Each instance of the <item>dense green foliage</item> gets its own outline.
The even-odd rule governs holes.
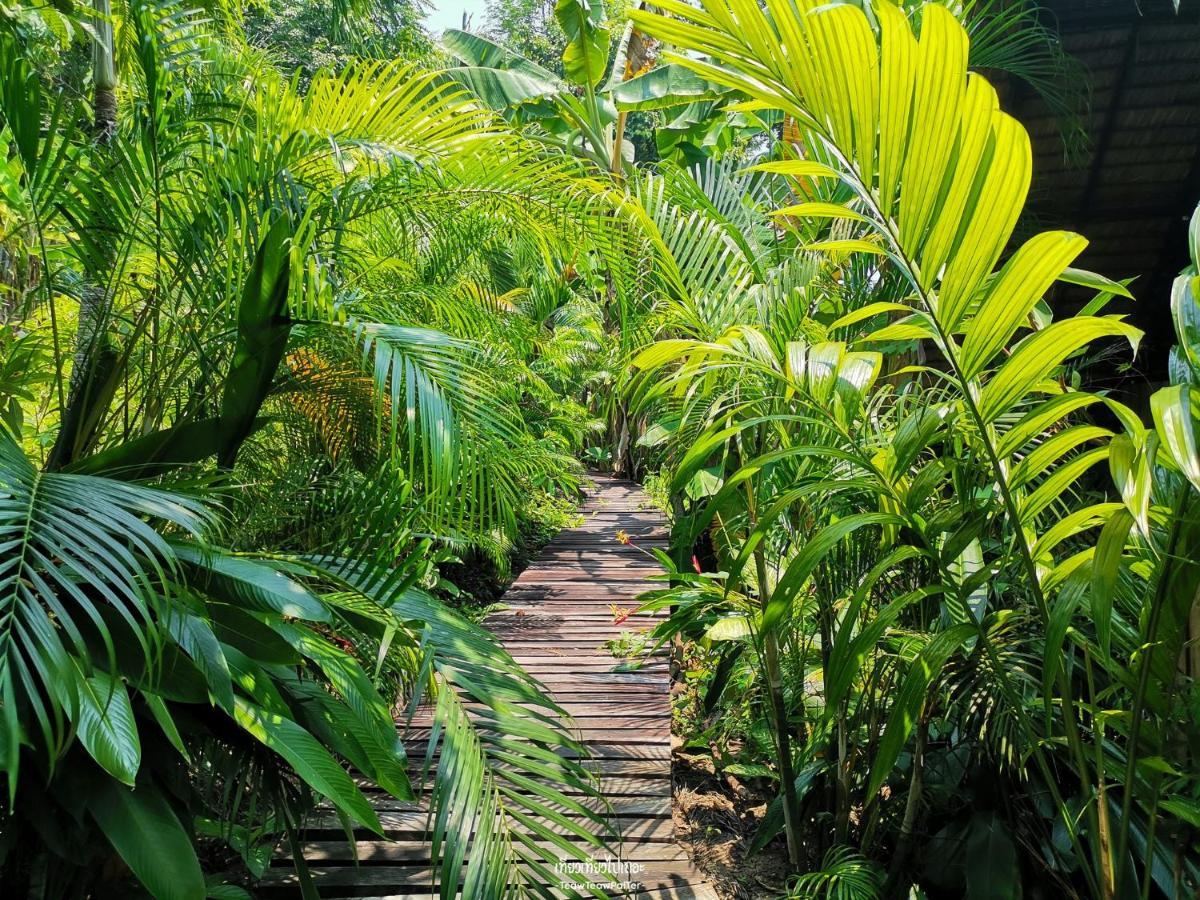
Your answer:
[[[603,284],[591,260],[614,249],[600,227],[605,192],[574,159],[551,156],[508,130],[446,78],[403,61],[343,63],[294,81],[248,47],[231,9],[209,17],[172,3],[136,2],[114,9],[111,103],[102,103],[100,82],[65,87],[72,49],[54,46],[44,23],[73,24],[53,10],[24,13],[0,34],[0,206],[4,331],[0,610],[0,768],[5,773],[4,886],[47,898],[85,896],[131,874],[156,896],[204,897],[195,840],[226,846],[259,873],[280,833],[292,834],[316,801],[377,832],[380,824],[344,768],[349,764],[401,800],[426,793],[452,891],[463,849],[473,848],[468,877],[485,894],[521,880],[512,862],[549,853],[512,829],[518,816],[593,790],[591,775],[551,750],[575,746],[556,709],[489,636],[434,597],[454,593],[438,566],[468,552],[504,562],[509,544],[538,497],[575,491],[581,469],[571,458],[595,425],[579,398],[608,346],[595,301]],[[437,709],[429,785],[414,782],[392,717],[427,696]],[[541,795],[510,790],[530,770],[549,777]],[[467,704],[480,704],[490,715],[467,719]]]
[[[1013,243],[1030,178],[1028,138],[981,76],[969,74],[967,31],[940,5],[926,5],[912,21],[895,6],[807,5],[706,0],[700,9],[662,0],[657,14],[634,12],[634,23],[685,51],[670,60],[743,96],[742,110],[782,110],[788,125],[747,172],[727,165],[646,179],[648,206],[678,264],[681,284],[661,339],[636,356],[638,410],[650,419],[678,506],[674,585],[650,601],[675,610],[662,636],[680,634],[706,647],[705,742],[744,747],[723,762],[737,769],[771,758],[781,797],[760,838],[785,831],[793,865],[825,871],[796,885],[802,896],[821,895],[838,871],[859,873],[857,895],[906,894],[911,886],[952,895],[1016,897],[1035,884],[1097,897],[1190,896],[1197,890],[1197,709],[1194,610],[1200,584],[1194,370],[1178,361],[1175,385],[1154,395],[1155,431],[1120,403],[1078,387],[1082,352],[1097,341],[1118,338],[1137,348],[1138,332],[1103,309],[1122,286],[1069,267],[1086,242],[1067,232],[1047,232]],[[1196,352],[1195,271],[1180,276],[1173,301],[1183,360]],[[1056,319],[1042,297],[1058,279],[1096,287],[1097,299],[1075,317]]]
[[[1070,65],[1029,3],[661,1],[620,11],[582,0],[495,6],[488,35],[451,30],[435,48],[408,2],[217,4],[198,12],[171,0],[97,0],[91,10],[24,5],[0,9],[0,756],[7,793],[0,829],[0,883],[36,898],[133,891],[192,899],[258,873],[319,802],[369,831],[380,825],[349,772],[361,772],[399,800],[425,799],[443,896],[454,896],[464,855],[465,897],[520,895],[563,853],[584,858],[604,836],[600,823],[556,814],[597,790],[557,706],[454,601],[480,559],[503,570],[514,543],[579,489],[582,459],[657,476],[674,516],[669,572],[646,605],[673,610],[656,636],[682,639],[699,689],[683,738],[718,752],[716,766],[762,780],[774,794],[754,849],[786,844],[798,896],[1193,897],[1200,884],[1200,694],[1196,693],[1200,526],[1195,390],[1200,390],[1200,223],[1171,303],[1180,343],[1146,417],[1087,387],[1090,348],[1136,349],[1139,333],[1105,309],[1124,285],[1071,267],[1085,240],[1062,231],[1015,238],[1030,181],[1029,138],[976,69],[1005,70],[1047,96],[1071,133],[1078,108]],[[413,767],[395,727],[425,701],[438,723]],[[1057,318],[1046,298],[1059,280],[1096,290],[1079,315]]]

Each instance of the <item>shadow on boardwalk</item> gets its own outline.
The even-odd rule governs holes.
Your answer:
[[[644,496],[635,484],[595,475],[596,488],[582,508],[584,523],[554,538],[505,593],[506,609],[489,617],[485,624],[499,637],[512,656],[545,685],[556,701],[571,715],[614,813],[610,822],[621,840],[621,858],[638,866],[631,878],[642,886],[634,896],[664,900],[715,900],[716,895],[673,838],[672,812],[669,674],[665,657],[656,658],[634,673],[613,671],[618,662],[601,645],[624,632],[648,628],[650,621],[641,617],[617,625],[612,607],[632,610],[657,567],[641,548],[664,547],[669,533],[660,513],[644,508]],[[389,839],[348,841],[335,814],[319,814],[305,831],[304,854],[323,899],[362,897],[391,899],[429,897],[434,890],[422,807],[370,792]],[[281,855],[260,886],[263,897],[300,897],[290,859]],[[617,531],[627,532],[638,546],[624,546],[616,540]],[[412,747],[411,756],[421,759],[425,747]]]

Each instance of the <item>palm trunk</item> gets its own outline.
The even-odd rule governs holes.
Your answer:
[[[623,173],[623,153],[622,153],[626,123],[628,113],[622,110],[618,115],[615,130],[615,135],[613,144],[611,164],[611,173],[615,179],[620,180]]]
[[[117,81],[114,51],[114,38],[110,0],[94,0],[93,7],[96,14],[95,33],[93,44],[93,127],[96,140],[102,143],[108,143],[116,133],[118,112],[116,93]]]
[[[768,687],[775,725],[777,751],[783,801],[784,819],[789,861],[793,868],[799,867],[801,860],[800,823],[800,811],[795,782],[795,774],[792,762],[787,710],[784,695],[777,637],[773,631],[764,636],[764,660],[768,683]]]
[[[913,844],[923,791],[924,754],[928,735],[928,716],[923,713],[918,724],[912,764],[912,773],[904,816],[890,868],[885,895],[889,895],[898,883]]]
[[[622,401],[617,407],[616,439],[614,443],[613,466],[613,471],[616,476],[633,479],[635,474],[632,456],[632,439],[628,416],[628,410]]]
[[[843,701],[838,712],[836,726],[837,757],[838,765],[836,776],[835,844],[844,844],[848,841],[850,818],[850,771],[848,737],[848,701]]]
[[[778,636],[773,630],[763,635],[763,657],[767,680],[769,699],[774,727],[784,813],[784,824],[790,863],[794,869],[801,863],[800,810],[796,789],[786,701],[784,691]],[[754,554],[760,604],[765,611],[770,599],[770,591],[765,553],[760,543]],[[746,480],[748,524],[752,532],[757,526],[756,502],[751,480]]]
[[[109,298],[102,284],[87,284],[83,290],[80,302],[71,382],[58,436],[47,460],[48,470],[59,469],[81,456],[92,444],[104,413],[115,391],[120,374],[117,370],[117,357],[108,335]],[[102,145],[111,142],[117,129],[116,75],[111,0],[93,0],[94,23],[93,54],[93,129],[95,140]],[[94,225],[107,211],[89,206],[90,217]]]

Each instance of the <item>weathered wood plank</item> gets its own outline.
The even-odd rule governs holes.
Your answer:
[[[433,885],[433,873],[427,866],[386,864],[357,866],[350,865],[321,867],[310,869],[315,881],[330,892],[321,896],[357,897],[376,895],[381,891],[398,891]],[[690,862],[677,860],[661,861],[653,860],[638,864],[642,867],[635,876],[649,890],[664,890],[702,880],[700,874]],[[259,887],[261,897],[280,897],[277,888],[294,888],[299,886],[295,874],[289,865],[269,869]],[[564,873],[564,879],[571,879],[570,873]],[[494,900],[494,898],[477,898],[477,900]]]
[[[309,841],[302,845],[303,857],[311,863],[326,865],[353,864],[356,857],[360,865],[428,863],[428,847],[424,841],[400,841],[389,843],[374,841],[361,841],[353,843],[343,841]],[[645,862],[686,861],[688,853],[676,844],[652,843],[622,843],[611,848],[615,856],[619,852],[621,859]],[[555,845],[538,840],[534,846],[550,848]],[[289,852],[281,852],[277,858],[283,860],[292,859]]]
[[[607,821],[612,830],[625,840],[673,842],[674,838],[672,824],[669,818],[638,815],[629,816],[609,816]],[[384,834],[391,840],[423,840],[426,836],[427,813],[422,810],[387,810],[377,813]],[[338,839],[346,834],[338,814],[317,811],[306,823],[303,833],[307,839]],[[570,835],[571,831],[547,819],[534,819],[553,833]],[[375,837],[368,829],[355,828],[355,836],[365,840]],[[580,816],[568,817],[579,822],[584,821]]]

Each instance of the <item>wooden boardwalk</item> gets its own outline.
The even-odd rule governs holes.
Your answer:
[[[593,476],[596,487],[582,508],[582,525],[558,534],[511,586],[502,601],[508,606],[485,621],[517,661],[536,677],[573,718],[576,734],[587,747],[613,810],[611,824],[621,838],[621,857],[643,867],[635,878],[643,887],[635,896],[664,900],[715,900],[716,894],[673,838],[669,675],[665,655],[631,673],[616,671],[620,662],[602,645],[625,632],[646,630],[653,622],[642,616],[619,623],[613,610],[633,612],[637,596],[651,586],[646,579],[660,570],[644,550],[666,545],[668,535],[663,515],[647,507],[637,485],[604,476]],[[424,836],[425,812],[374,792],[374,801],[390,841],[360,840],[354,848],[346,842],[335,817],[309,834],[303,852],[324,900],[347,897],[428,898],[434,889]],[[264,896],[297,896],[290,858],[282,856],[263,881]],[[622,530],[636,545],[621,545],[616,536]]]

